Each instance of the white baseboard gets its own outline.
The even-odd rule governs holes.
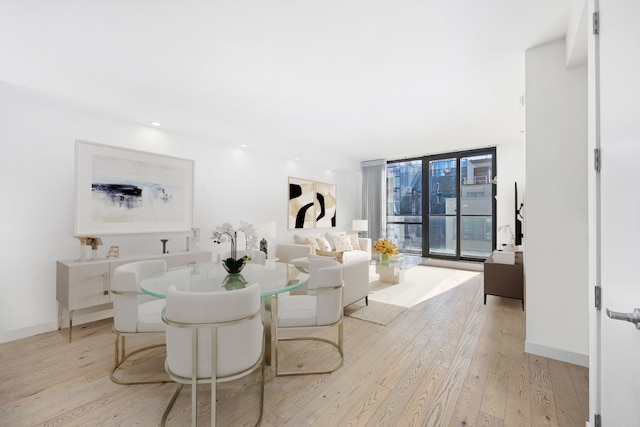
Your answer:
[[[55,321],[49,322],[20,329],[0,333],[0,343],[8,342],[41,334],[57,330],[58,326],[57,320]],[[113,308],[81,314],[74,314],[73,325],[75,326],[107,318],[113,317]],[[68,333],[69,322],[67,318],[62,318],[62,331]]]
[[[460,261],[453,261],[423,257],[422,265],[437,267],[458,269],[463,270],[483,272],[484,270],[484,263],[480,262]]]
[[[525,352],[573,364],[589,368],[589,356],[542,345],[528,341],[525,341]]]

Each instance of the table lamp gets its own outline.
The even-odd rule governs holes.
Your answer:
[[[366,237],[366,231],[368,231],[368,221],[366,220],[353,220],[352,223],[352,230],[358,232],[358,236],[363,238]]]

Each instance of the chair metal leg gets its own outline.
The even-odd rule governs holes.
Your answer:
[[[162,417],[161,422],[161,427],[165,426],[168,415],[174,404],[184,385],[185,384],[178,384],[178,386],[172,397],[172,398],[165,410]]]
[[[275,355],[274,366],[274,370],[275,376],[309,375],[329,373],[334,372],[343,366],[344,362],[343,331],[343,323],[341,318],[340,321],[333,325],[328,326],[338,326],[338,341],[337,343],[331,340],[319,337],[296,337],[278,338],[278,328],[276,327]],[[282,371],[279,369],[278,358],[278,341],[319,341],[330,345],[336,349],[340,356],[340,362],[335,366],[325,370],[303,371]],[[299,329],[326,329],[327,325],[320,327],[305,327]]]
[[[126,355],[126,337],[124,334],[114,331],[116,335],[114,347],[114,365],[110,373],[110,377],[111,381],[117,384],[122,385],[154,384],[173,382],[169,379],[157,380],[129,381],[122,380],[116,377],[116,372],[121,365],[130,357],[134,355],[148,350],[165,346],[165,343],[146,346],[136,350]]]

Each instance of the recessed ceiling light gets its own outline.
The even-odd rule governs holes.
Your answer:
[[[240,147],[242,148],[246,148],[247,146],[247,144],[241,144]]]
[[[160,123],[156,121],[153,121],[149,123],[152,125],[155,126],[160,126]]]
[[[296,157],[292,160],[297,161],[301,159],[298,157]]]

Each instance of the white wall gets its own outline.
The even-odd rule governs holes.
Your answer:
[[[508,144],[504,144],[497,147],[497,169],[498,182],[496,192],[497,199],[496,210],[497,227],[499,228],[503,225],[510,225],[511,229],[515,237],[515,200],[514,183],[518,183],[518,196],[519,202],[523,202],[526,188],[525,161],[525,150],[524,135],[521,135],[518,141]],[[497,233],[497,245],[499,249],[503,243],[510,243],[510,235],[508,231],[504,230]],[[517,250],[524,250],[524,246],[520,246]]]
[[[526,351],[587,366],[588,360],[588,309],[587,198],[587,75],[585,65],[566,70],[565,41],[558,41],[526,51],[526,167],[525,229],[526,323]]]
[[[200,248],[217,252],[229,249],[223,245],[214,245],[209,238],[211,231],[226,220],[237,226],[240,220],[273,219],[277,221],[277,237],[268,241],[273,250],[277,241],[289,241],[294,231],[287,229],[288,176],[292,176],[336,184],[338,200],[338,229],[351,230],[351,219],[360,217],[361,181],[359,163],[354,162],[353,169],[330,170],[330,157],[312,162],[295,162],[271,152],[258,141],[237,140],[238,148],[219,138],[178,134],[108,116],[59,97],[9,84],[0,83],[0,179],[2,239],[0,297],[0,343],[57,328],[56,284],[55,280],[56,260],[78,258],[80,250],[78,241],[73,238],[74,218],[74,152],[76,139],[153,152],[195,160],[194,226],[201,229]],[[110,245],[119,245],[121,253],[160,252],[162,248],[159,238],[169,238],[168,249],[174,251],[184,250],[186,245],[185,235],[168,233],[160,235],[136,235],[103,237],[104,244],[99,251],[103,257]],[[250,145],[246,150],[238,147],[243,141]]]

